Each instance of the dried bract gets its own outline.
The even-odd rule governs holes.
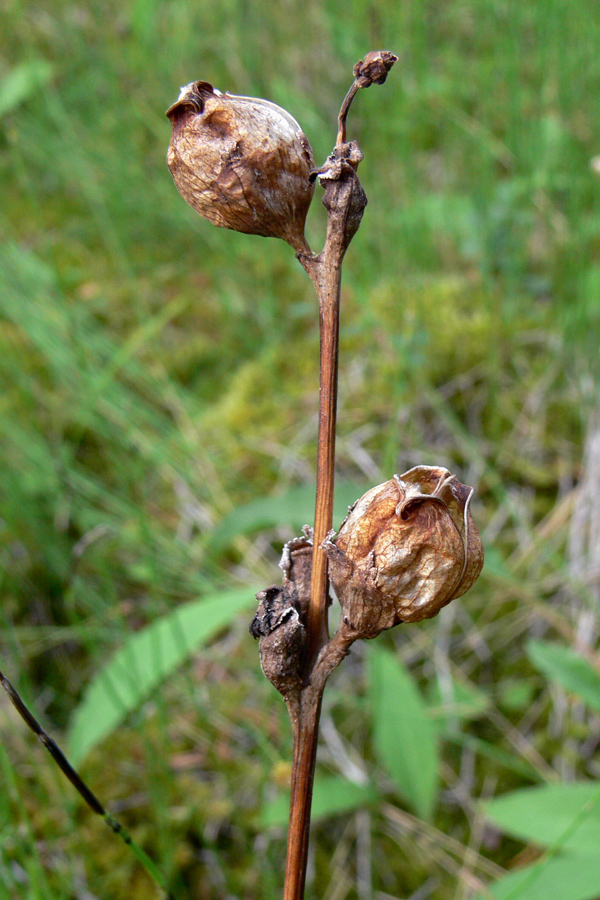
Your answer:
[[[297,122],[288,112],[269,101],[221,93],[206,82],[198,81],[182,88],[178,99],[166,112],[174,127],[166,160],[179,192],[194,209],[215,225],[250,234],[282,238],[299,251],[308,250],[304,235],[304,225],[314,188],[308,177],[314,164],[311,147]]]
[[[313,548],[313,530],[308,526],[304,526],[304,534],[284,544],[279,565],[283,573],[283,591],[298,611],[302,622],[306,621],[310,599],[312,572]]]
[[[341,605],[344,623],[360,637],[371,638],[401,622],[414,622],[435,616],[443,606],[466,592],[477,578],[483,565],[483,547],[469,509],[473,489],[462,484],[444,468],[419,466],[367,492],[350,510],[334,542],[328,541],[324,546],[330,561],[330,577]]]
[[[364,60],[360,60],[354,67],[353,72],[358,84],[362,88],[369,87],[372,83],[380,84],[384,83],[390,70],[399,57],[389,51],[372,51],[365,56]]]

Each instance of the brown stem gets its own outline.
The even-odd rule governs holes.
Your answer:
[[[285,880],[283,900],[303,900],[308,851],[311,803],[317,747],[318,729],[323,691],[328,677],[346,655],[357,636],[343,621],[337,633],[320,652],[311,673],[311,682],[301,693],[288,700],[288,708],[293,727],[294,741],[294,752],[291,783],[291,796]]]
[[[341,277],[341,260],[329,260],[330,253],[323,252],[315,282],[319,297],[320,317],[320,387],[316,493],[313,561],[310,602],[307,620],[307,644],[310,649],[309,666],[313,663],[321,648],[328,639],[327,619],[328,585],[327,558],[321,546],[332,526],[333,516],[335,447],[337,403],[339,344],[339,312]]]
[[[319,692],[309,687],[302,692],[298,722],[294,722],[294,752],[291,783],[291,796],[285,880],[283,900],[302,900],[304,893],[308,851],[310,819],[310,813],[316,756],[318,732],[323,684]]]
[[[327,558],[321,546],[332,526],[334,490],[334,472],[339,330],[339,310],[342,252],[334,266],[330,259],[331,245],[330,241],[320,256],[300,258],[317,289],[320,311],[320,389],[316,499],[313,546],[313,558],[310,599],[307,617],[306,664],[309,679],[320,650],[326,645],[328,639],[327,614],[329,588]],[[284,900],[303,900],[306,873],[312,794],[322,693],[325,682],[324,678],[319,685],[308,684],[293,704],[288,704],[294,730],[294,753],[291,784],[290,812],[284,893]]]
[[[332,642],[328,643],[327,613],[329,589],[327,557],[321,545],[332,527],[334,491],[334,473],[339,341],[339,312],[342,260],[349,242],[357,227],[366,199],[351,164],[341,165],[337,159],[337,176],[327,181],[324,202],[328,210],[328,228],[324,249],[318,256],[298,254],[300,261],[312,279],[319,299],[320,319],[320,389],[316,501],[310,598],[306,623],[306,687],[288,704],[294,728],[294,747],[284,900],[303,900],[307,860],[311,804],[322,693],[331,668],[322,664],[320,654],[326,654]]]
[[[336,147],[346,142],[346,120],[350,106],[354,97],[360,88],[360,86],[356,80],[351,86],[342,104],[339,115],[338,122],[338,133],[336,143]]]
[[[351,240],[359,226],[367,200],[356,173],[362,154],[355,142],[346,143],[346,118],[352,101],[359,88],[370,84],[361,67],[369,66],[369,78],[381,77],[382,54],[370,54],[353,69],[356,79],[345,98],[339,114],[337,142],[333,152],[323,167],[316,172],[325,190],[323,201],[328,213],[327,233],[323,251],[315,256],[306,248],[300,248],[296,255],[313,282],[318,296],[320,317],[320,385],[316,498],[310,593],[305,623],[306,637],[304,656],[303,687],[291,690],[286,698],[294,732],[294,748],[288,840],[283,900],[303,900],[308,850],[311,805],[322,695],[328,676],[348,652],[350,645],[356,638],[343,623],[334,638],[329,642],[327,616],[329,597],[328,562],[322,545],[331,529],[333,517],[335,446],[337,404],[340,294],[342,261]]]

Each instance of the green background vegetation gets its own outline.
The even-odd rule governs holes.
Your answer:
[[[313,289],[286,244],[213,229],[178,196],[164,162],[171,129],[164,113],[183,84],[201,78],[232,92],[266,97],[286,107],[302,124],[319,162],[330,152],[353,64],[370,49],[391,48],[400,59],[385,85],[358,94],[348,127],[366,154],[360,172],[370,205],[346,259],[342,317],[338,472],[344,499],[419,463],[445,465],[476,488],[475,516],[486,542],[487,565],[475,589],[430,623],[400,628],[356,649],[332,679],[325,704],[308,897],[323,900],[469,900],[511,869],[498,897],[586,900],[600,896],[598,863],[584,847],[600,845],[600,822],[590,786],[599,777],[600,693],[597,664],[600,534],[600,420],[597,394],[600,321],[600,182],[589,164],[600,148],[600,15],[594,7],[566,0],[410,2],[256,2],[0,0],[0,444],[0,665],[65,749],[92,679],[131,636],[185,604],[248,588],[247,608],[188,653],[181,633],[180,664],[81,758],[82,775],[161,867],[179,900],[273,900],[280,896],[285,843],[282,812],[292,744],[283,703],[259,672],[257,647],[246,632],[256,589],[276,581],[280,546],[310,517],[316,439],[318,324]],[[81,803],[4,699],[0,703],[0,897],[34,900],[136,900],[157,894],[134,858]],[[318,248],[324,228],[318,190],[309,219],[309,241]],[[513,794],[517,790],[563,790],[576,780],[584,794]],[[160,647],[143,661],[160,673]],[[514,805],[493,807],[501,793]],[[89,716],[102,722],[102,703]]]

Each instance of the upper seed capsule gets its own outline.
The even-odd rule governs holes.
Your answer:
[[[186,201],[213,224],[245,233],[283,238],[297,251],[309,250],[304,235],[304,224],[314,189],[308,177],[314,165],[311,147],[296,120],[285,110],[269,101],[220,93],[207,82],[197,81],[182,88],[178,99],[166,112],[174,127],[166,160],[177,187]]]

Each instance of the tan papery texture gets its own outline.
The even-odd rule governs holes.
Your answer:
[[[435,616],[443,606],[466,592],[478,577],[483,565],[483,549],[480,536],[470,513],[471,488],[462,484],[446,468],[419,466],[370,490],[354,504],[334,540],[324,545],[329,558],[330,577],[341,605],[345,623],[361,637],[371,638],[401,622],[414,622]]]
[[[174,127],[166,160],[179,192],[195,210],[215,225],[245,233],[282,238],[299,251],[308,250],[304,235],[304,225],[314,188],[308,177],[314,165],[311,147],[297,122],[288,112],[269,101],[220,93],[207,82],[198,81],[182,87],[178,100],[166,111]]]

